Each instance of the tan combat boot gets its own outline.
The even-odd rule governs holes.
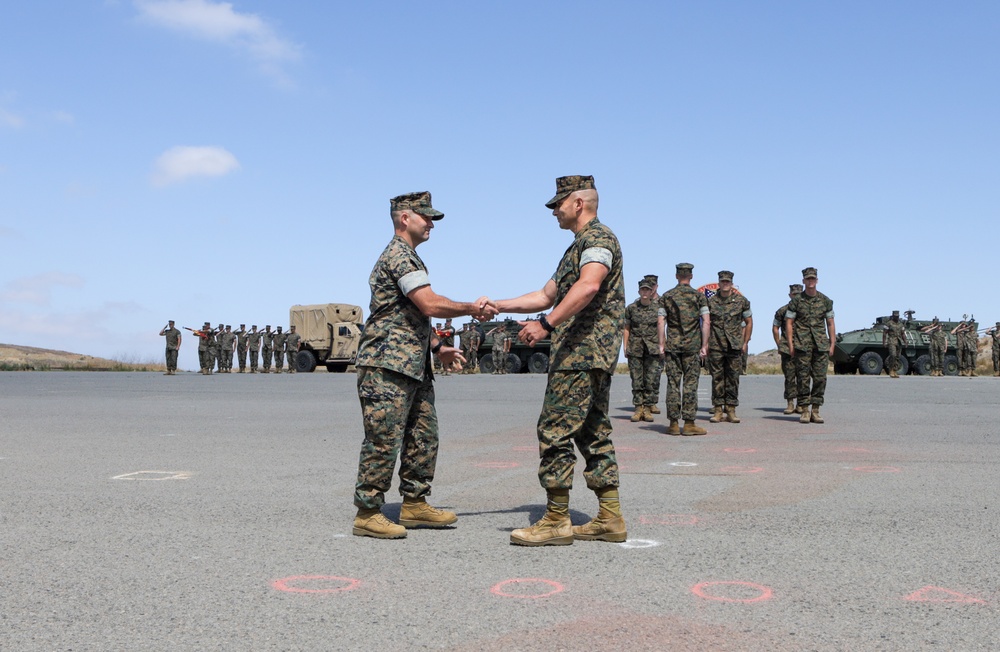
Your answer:
[[[434,528],[441,528],[454,524],[457,520],[457,515],[452,512],[435,508],[429,505],[423,497],[417,499],[404,497],[402,506],[400,511],[399,524],[405,528],[427,527]]]
[[[889,375],[890,378],[897,378],[899,377],[896,371],[894,370],[890,370]]]
[[[661,411],[656,404],[652,404],[654,405],[647,406],[648,409],[651,414],[659,414],[662,412]]]
[[[718,423],[726,420],[723,414],[724,406],[718,405],[713,408],[714,411],[712,415],[708,420],[712,423]]]
[[[681,433],[684,436],[703,435],[707,434],[707,430],[698,426],[694,420],[685,420],[685,423]]]
[[[383,515],[379,509],[359,509],[354,521],[352,534],[356,536],[365,536],[384,539],[398,539],[407,537],[407,533],[405,528],[394,523]]]
[[[795,413],[801,415],[805,409],[803,405],[799,405],[797,401],[796,404]]]
[[[808,405],[804,406],[801,406],[801,410],[800,416],[799,423],[806,424],[810,422],[810,410]]]
[[[627,535],[625,523],[621,513],[618,488],[605,488],[596,492],[599,499],[599,515],[584,525],[572,527],[573,538],[577,540],[594,540],[620,543],[626,541]]]
[[[557,492],[549,491],[546,513],[540,520],[528,527],[512,530],[510,537],[510,543],[514,545],[526,546],[571,545],[574,540],[573,529],[569,515],[569,499],[568,490],[558,490]]]
[[[630,421],[634,423],[642,420],[644,411],[644,406],[636,406],[635,409],[634,414],[630,417]]]
[[[792,415],[790,414],[796,413],[796,409],[795,405],[794,400],[790,399],[787,402],[787,406],[785,410],[783,410],[783,414],[788,415]]]
[[[813,423],[821,424],[824,423],[824,419],[820,415],[820,406],[816,405],[813,405],[810,420]]]
[[[643,406],[642,421],[647,422],[653,422],[654,420],[651,410],[650,406]]]
[[[737,416],[735,412],[735,406],[726,406],[726,417],[730,423],[740,423],[741,421]]]
[[[667,431],[667,435],[675,435],[680,436],[681,432],[678,420],[676,419],[671,419]]]

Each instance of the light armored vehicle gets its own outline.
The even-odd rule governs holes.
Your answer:
[[[298,333],[302,338],[300,348],[295,360],[297,372],[313,372],[319,363],[325,366],[329,372],[345,372],[356,360],[363,322],[363,314],[360,306],[345,304],[317,304],[315,305],[295,305],[290,308],[289,324],[295,326]]]
[[[882,344],[885,326],[892,318],[888,316],[877,317],[872,327],[837,334],[834,354],[832,358],[835,374],[854,374],[879,375],[885,368],[889,349]],[[914,311],[905,311],[906,319],[900,319],[905,327],[905,344],[900,353],[899,375],[911,374],[930,375],[930,334],[921,332],[922,328],[931,325],[933,321],[913,319]],[[958,375],[958,365],[956,337],[950,333],[960,322],[938,321],[942,329],[949,333],[947,351],[943,363],[943,372],[947,375]]]
[[[478,350],[480,373],[491,373],[497,368],[492,354],[493,336],[488,334],[495,328],[499,326],[505,329],[511,338],[510,345],[510,351],[504,361],[507,373],[544,373],[548,371],[551,346],[551,339],[547,338],[537,341],[534,346],[529,346],[517,340],[517,335],[520,331],[521,327],[516,320],[508,319],[501,321],[479,322],[471,322],[480,333],[480,344]],[[459,336],[462,331],[456,331],[456,346],[459,346]]]

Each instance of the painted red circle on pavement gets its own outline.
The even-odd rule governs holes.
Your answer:
[[[562,584],[551,580],[535,578],[516,578],[503,581],[493,586],[489,591],[494,594],[501,597],[505,597],[527,599],[535,599],[547,597],[561,592],[565,589]],[[550,589],[542,593],[532,594],[521,594],[509,593],[505,590],[508,586],[526,584],[532,583],[542,584]]]
[[[710,600],[725,602],[748,603],[754,603],[770,599],[774,596],[771,588],[756,583],[737,581],[716,581],[714,582],[704,582],[697,584],[691,589],[693,593],[699,597]],[[758,592],[759,595],[749,598],[741,598],[710,594],[706,589],[718,587],[728,587],[743,589],[747,589]]]
[[[362,582],[357,579],[333,576],[315,575],[301,575],[274,580],[271,584],[272,588],[284,592],[317,594],[349,591],[357,588]],[[324,588],[323,584],[334,583],[347,583],[343,586],[328,587]],[[304,586],[296,586],[300,584]]]

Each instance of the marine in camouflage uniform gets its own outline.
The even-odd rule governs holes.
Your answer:
[[[247,335],[247,339],[249,356],[250,373],[258,373],[258,359],[264,334],[263,332],[258,330],[256,325],[252,325],[251,330]]]
[[[235,346],[237,338],[236,334],[232,332],[231,325],[227,325],[224,332],[220,337],[220,345],[221,349],[220,362],[222,364],[225,373],[231,373]]]
[[[272,364],[273,340],[274,334],[271,330],[271,326],[267,324],[261,338],[262,346],[261,352],[262,354],[262,373],[269,373]]]
[[[530,346],[551,335],[550,365],[542,409],[537,426],[540,455],[538,478],[547,495],[547,508],[544,517],[529,527],[516,529],[510,535],[511,544],[532,546],[572,544],[575,539],[623,542],[627,535],[618,492],[619,476],[609,415],[610,387],[622,341],[625,303],[621,248],[615,234],[597,218],[598,196],[592,176],[572,176],[557,178],[555,195],[547,204],[561,227],[574,233],[574,240],[565,252],[555,272],[542,289],[517,298],[495,303],[499,312],[533,313],[552,308],[551,314],[521,324],[518,340]],[[587,524],[573,527],[569,515],[569,493],[572,487],[576,458],[574,444],[585,460],[584,477],[588,487],[598,495],[599,514]],[[572,288],[597,288],[589,302],[582,306],[565,301]]]
[[[436,467],[439,440],[431,360],[433,350],[447,367],[464,360],[456,349],[446,347],[432,332],[428,314],[419,306],[432,307],[438,317],[479,314],[486,298],[477,303],[457,303],[433,293],[424,263],[414,249],[428,238],[434,221],[444,216],[432,207],[430,193],[424,192],[398,196],[390,201],[395,234],[378,259],[368,280],[371,290],[370,313],[362,333],[356,362],[358,394],[362,410],[365,438],[361,448],[354,501],[358,510],[352,534],[380,538],[403,538],[407,527],[444,527],[458,520],[454,513],[436,509],[426,503]],[[399,477],[403,504],[398,525],[388,520],[381,512],[398,456],[400,464]]]
[[[819,412],[824,401],[829,362],[836,338],[833,301],[816,289],[818,274],[816,268],[810,267],[803,270],[804,292],[791,300],[786,315],[786,327],[790,350],[796,362],[798,379],[798,405],[804,408],[799,423],[825,423]]]
[[[467,356],[466,368],[469,373],[477,373],[479,362],[478,355],[478,351],[481,344],[481,334],[477,326],[473,325],[470,330],[469,341],[469,348]]]
[[[224,324],[220,323],[214,332],[214,335],[209,342],[210,360],[210,368],[216,368],[220,373],[224,368],[221,340],[224,334]]]
[[[667,380],[666,401],[667,415],[670,422],[667,433],[674,435],[700,435],[708,432],[695,423],[697,408],[697,395],[701,362],[707,357],[710,320],[707,297],[690,286],[693,273],[693,265],[689,263],[676,264],[677,285],[661,296],[658,317],[658,336],[660,340],[660,352],[664,357]],[[678,422],[683,417],[685,424],[682,431]]]
[[[935,316],[930,324],[922,328],[921,332],[928,333],[930,341],[930,368],[932,377],[943,377],[943,372],[945,355],[947,351],[948,341],[948,334],[944,331],[939,319]]]
[[[784,391],[783,396],[787,403],[786,409],[782,413],[787,415],[800,412],[802,408],[796,407],[797,389],[797,374],[795,364],[788,347],[785,317],[788,307],[787,303],[776,311],[772,325],[772,334],[779,353],[782,371],[784,378]],[[802,292],[803,288],[802,284],[790,284],[789,289],[789,299],[793,298]]]
[[[440,335],[440,339],[444,347],[454,348],[455,329],[453,327],[451,319],[446,319],[445,324]],[[445,366],[441,366],[443,376],[450,376],[450,370]]]
[[[971,376],[975,362],[974,357],[970,356],[970,350],[967,337],[972,327],[972,322],[962,321],[950,332],[956,336],[956,351],[958,359],[959,376]]]
[[[899,378],[898,371],[900,364],[900,353],[905,344],[905,326],[899,319],[899,311],[894,309],[889,322],[884,325],[883,330],[883,345],[888,348],[886,363],[887,372],[890,378]]]
[[[214,341],[214,333],[209,322],[205,322],[203,326],[200,330],[194,332],[199,338],[199,344],[198,349],[199,353],[200,373],[207,375],[212,373],[212,369],[214,366],[214,358],[209,344]]]
[[[237,343],[236,345],[238,357],[239,373],[246,373],[246,368],[248,348],[248,332],[246,331],[245,324],[241,324],[239,330],[234,332],[237,338]]]
[[[978,323],[971,317],[966,333],[967,363],[969,371],[967,375],[971,377],[977,376],[976,369],[978,358],[978,345],[979,341],[978,334]]]
[[[280,374],[283,370],[283,365],[285,349],[285,339],[287,334],[282,332],[282,326],[277,326],[276,331],[272,338],[272,344],[275,372]]]
[[[167,325],[160,331],[159,335],[165,337],[166,349],[165,353],[167,370],[165,375],[175,375],[176,373],[179,349],[182,339],[182,335],[180,330],[176,329],[173,320],[169,320]]]
[[[662,373],[662,362],[659,355],[659,342],[657,334],[658,314],[659,307],[652,299],[656,286],[647,276],[638,282],[640,297],[626,307],[624,322],[623,345],[631,379],[632,395],[635,412],[631,418],[632,422],[644,421],[653,422],[652,408],[658,403],[658,391],[659,377]]]
[[[752,312],[749,300],[744,296],[734,291],[732,285],[733,273],[725,270],[718,273],[718,291],[707,300],[710,317],[709,351],[707,361],[712,380],[712,398],[714,413],[710,421],[739,423],[740,419],[736,414],[736,408],[739,404],[739,381],[753,328]]]
[[[997,322],[994,327],[988,330],[986,334],[990,336],[992,345],[991,349],[993,369],[995,377],[1000,377],[1000,322]]]
[[[301,337],[296,331],[295,325],[291,325],[289,332],[285,335],[284,346],[286,351],[288,368],[288,373],[297,373],[296,358],[297,354],[300,349]]]
[[[492,334],[492,358],[494,369],[493,374],[503,375],[507,373],[507,353],[509,349],[509,335],[504,324],[500,324],[491,330],[489,334]]]

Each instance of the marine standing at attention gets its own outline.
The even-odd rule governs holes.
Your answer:
[[[274,334],[271,330],[271,326],[267,324],[261,338],[262,344],[262,373],[269,373],[272,361],[273,341]]]
[[[182,334],[174,325],[174,320],[169,320],[167,325],[160,331],[159,335],[166,337],[166,351],[165,353],[167,370],[165,375],[176,375],[178,354],[182,339]]]
[[[802,407],[796,407],[797,389],[797,375],[794,361],[789,351],[786,333],[785,315],[788,307],[787,303],[776,311],[772,326],[772,335],[779,352],[782,372],[784,376],[784,398],[788,404],[782,413],[788,415],[801,412]],[[802,284],[790,284],[789,289],[789,300],[793,298],[802,292],[803,288]]]
[[[248,332],[246,331],[245,324],[240,324],[239,330],[234,332],[237,338],[237,351],[238,357],[239,373],[246,373],[246,368],[248,348]]]
[[[995,377],[1000,377],[1000,322],[997,322],[994,327],[988,330],[986,334],[991,337],[992,351],[992,362]]]
[[[542,408],[537,427],[540,454],[539,479],[548,496],[545,515],[530,527],[513,530],[509,542],[524,546],[567,545],[579,540],[625,541],[627,533],[619,499],[619,471],[611,435],[612,426],[609,414],[610,388],[622,341],[625,304],[622,252],[616,235],[598,219],[599,198],[592,176],[567,176],[556,179],[556,195],[546,203],[562,228],[575,234],[554,274],[540,290],[494,304],[498,312],[533,313],[552,308],[549,316],[541,315],[537,321],[520,322],[519,340],[529,346],[551,335],[550,366]],[[598,516],[582,526],[572,526],[569,511],[569,493],[572,487],[576,457],[574,443],[586,462],[584,477],[588,487],[596,493],[599,504]]]
[[[369,279],[371,292],[370,313],[363,330],[356,361],[358,394],[361,405],[365,435],[361,450],[354,499],[358,511],[353,524],[353,535],[387,539],[405,538],[407,527],[445,527],[458,521],[454,512],[437,509],[427,503],[436,466],[439,436],[430,355],[435,353],[447,369],[465,361],[458,350],[447,346],[431,331],[430,317],[483,316],[492,312],[486,296],[474,303],[457,303],[432,291],[426,266],[414,249],[428,240],[435,223],[445,215],[433,208],[429,191],[397,196],[389,202],[394,235],[376,262]],[[398,456],[400,489],[403,499],[398,526],[381,513]]]
[[[883,336],[883,346],[888,347],[887,358],[887,370],[890,378],[899,378],[898,371],[900,364],[900,353],[905,344],[905,326],[899,319],[900,314],[898,310],[893,310],[889,322],[884,325]]]
[[[791,300],[785,317],[789,350],[796,362],[798,379],[798,405],[803,409],[799,423],[825,423],[819,412],[824,402],[829,360],[833,354],[836,340],[833,301],[816,289],[818,282],[817,268],[808,267],[803,270],[804,292]]]
[[[659,352],[664,358],[667,378],[666,405],[669,422],[667,434],[691,436],[703,435],[708,432],[696,424],[697,396],[701,364],[707,356],[711,320],[707,300],[704,294],[691,287],[693,264],[680,262],[676,267],[675,278],[679,284],[662,295],[658,315]],[[678,421],[682,417],[685,423],[682,431]]]
[[[707,302],[709,307],[710,325],[708,368],[712,378],[712,398],[714,415],[709,420],[716,423],[726,420],[732,423],[740,423],[735,410],[739,403],[739,381],[753,328],[752,312],[749,299],[733,290],[733,272],[724,270],[718,273],[718,290]]]
[[[297,354],[301,347],[301,336],[296,331],[294,323],[286,334],[284,342],[284,346],[286,350],[288,369],[288,373],[297,373],[296,360]]]
[[[249,354],[250,374],[258,373],[258,362],[259,354],[264,333],[258,330],[257,325],[252,325],[250,333],[247,336]]]
[[[272,338],[272,345],[274,361],[275,373],[279,374],[282,373],[285,348],[285,343],[286,333],[282,333],[282,326],[277,326],[276,331]]]
[[[651,300],[655,292],[655,284],[648,276],[640,280],[638,287],[639,298],[627,306],[625,312],[623,339],[624,353],[627,359],[631,382],[633,404],[635,411],[630,420],[633,422],[654,420],[652,409],[658,402],[658,393],[659,377],[662,373],[662,362],[659,355],[659,340],[657,335],[658,315],[659,306]]]
[[[948,344],[947,334],[944,330],[937,316],[935,316],[930,324],[921,328],[921,332],[929,334],[930,342],[930,361],[931,377],[939,377],[943,376],[943,369],[944,359]]]

